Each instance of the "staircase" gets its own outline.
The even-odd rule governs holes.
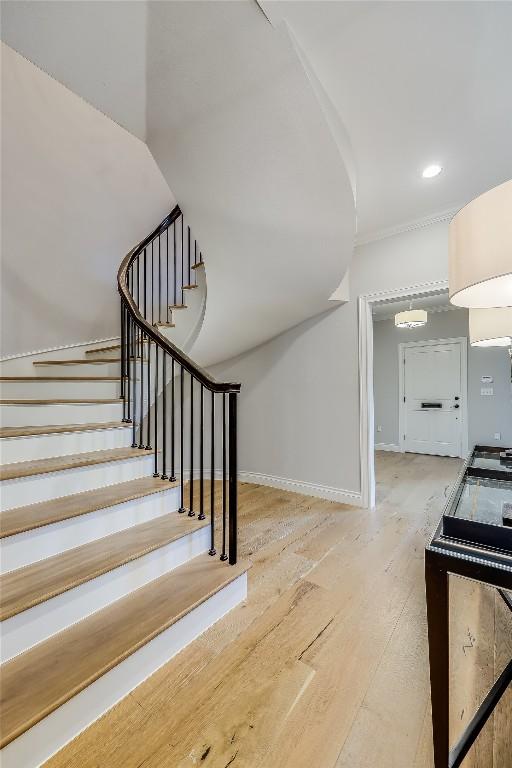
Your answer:
[[[0,516],[1,572],[0,578],[1,682],[1,768],[31,768],[42,763],[247,596],[247,565],[237,564],[236,473],[236,397],[240,385],[217,383],[171,342],[175,313],[187,308],[186,295],[199,284],[194,277],[205,265],[178,208],[128,256],[120,270],[121,341],[82,348],[80,356],[36,356],[29,367],[0,377],[0,489],[2,505]]]

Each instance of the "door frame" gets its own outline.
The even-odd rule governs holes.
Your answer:
[[[359,368],[359,409],[361,505],[371,509],[375,507],[375,500],[374,427],[373,359],[373,328],[372,305],[385,300],[414,297],[427,294],[434,294],[448,289],[448,280],[421,283],[394,289],[363,294],[358,297],[358,346]]]
[[[399,384],[398,392],[399,404],[399,438],[398,443],[400,448],[400,452],[405,452],[404,428],[405,428],[405,406],[404,402],[405,386],[404,374],[405,356],[405,352],[407,348],[427,346],[435,344],[459,344],[461,349],[461,403],[462,407],[460,412],[461,422],[461,446],[460,459],[467,455],[469,449],[468,442],[468,424],[467,397],[468,393],[467,370],[467,337],[457,337],[455,338],[445,338],[405,342],[401,342],[398,346]]]

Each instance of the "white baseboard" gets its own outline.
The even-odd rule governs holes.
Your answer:
[[[401,448],[398,444],[390,443],[377,443],[374,445],[375,451],[380,451],[401,452]]]
[[[355,506],[362,506],[362,499],[360,493],[324,485],[317,484],[253,472],[242,471],[238,473],[239,481],[265,485],[283,490],[321,498]]]

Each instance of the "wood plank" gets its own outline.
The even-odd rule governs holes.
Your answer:
[[[172,512],[171,513],[64,552],[60,554],[7,573],[0,577],[0,593],[1,597],[0,622],[25,610],[159,548],[208,525],[208,521],[202,521]]]
[[[4,427],[0,428],[0,438],[9,438],[33,436],[64,433],[70,432],[97,431],[119,428],[131,429],[131,425],[124,422],[117,421],[115,422],[85,423],[83,424],[53,425],[13,427]]]
[[[179,482],[171,482],[159,478],[145,477],[96,489],[37,503],[0,512],[0,539],[64,520],[69,519],[150,495],[178,486]]]
[[[183,285],[182,288],[184,290],[194,289],[199,287],[198,284],[189,284],[187,285]]]
[[[432,768],[427,652],[424,609],[423,547],[440,515],[447,490],[458,475],[460,460],[390,453],[377,456],[378,505],[370,512],[271,488],[239,483],[240,549],[243,557],[249,555],[255,564],[249,573],[248,604],[235,609],[48,762],[45,768],[170,768],[189,768],[194,765],[221,768],[297,768],[333,768],[337,760],[352,757],[351,768],[388,766],[395,756],[394,768]],[[502,763],[492,768],[511,768],[508,751]],[[377,725],[362,738],[367,722]],[[407,688],[408,669],[414,682]]]
[[[183,304],[170,304],[169,307],[169,309],[173,310],[178,309],[186,309],[188,308],[187,305]]]
[[[494,768],[512,768],[512,686],[509,686],[494,712],[494,725],[493,764]],[[508,662],[512,657],[512,613],[499,595],[495,593],[495,624],[494,675],[495,679],[499,676]]]
[[[0,481],[8,480],[59,471],[88,466],[115,461],[138,458],[145,455],[151,455],[153,451],[129,447],[119,448],[80,453],[8,464],[0,466]]]
[[[205,266],[205,262],[203,261],[201,261],[197,263],[192,265],[191,268],[192,269],[194,270]]]
[[[243,573],[249,566],[242,564],[232,567],[204,554],[165,575],[44,642],[2,666],[1,704],[2,708],[2,747],[82,690]]]

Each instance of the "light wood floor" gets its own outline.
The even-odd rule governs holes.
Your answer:
[[[240,484],[241,554],[255,563],[249,574],[248,603],[234,610],[47,763],[47,768],[189,768],[424,768],[431,768],[429,693],[422,549],[440,514],[446,493],[460,466],[459,460],[387,453],[377,456],[378,507],[371,512],[250,484]],[[455,739],[496,672],[512,654],[512,617],[490,591],[459,579],[453,581],[452,667],[455,680],[452,707],[452,734]],[[465,762],[463,768],[512,768],[512,694],[511,690]]]

